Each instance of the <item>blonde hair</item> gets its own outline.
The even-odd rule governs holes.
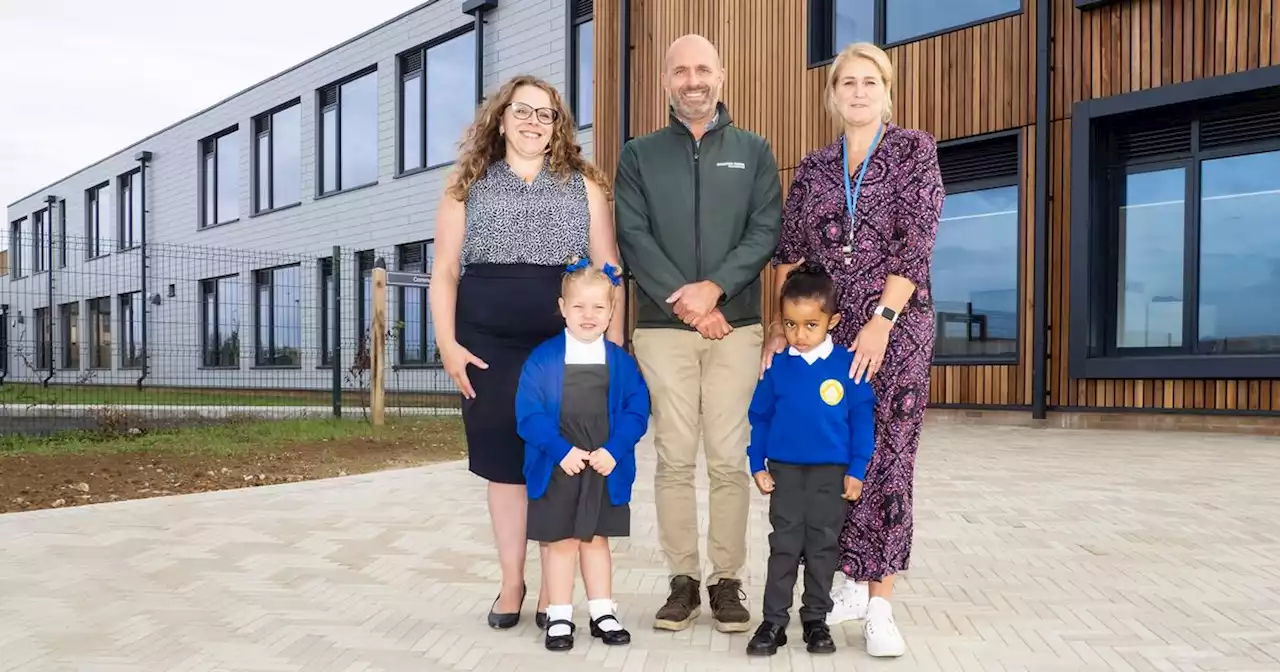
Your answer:
[[[506,142],[500,131],[503,116],[517,89],[523,86],[534,86],[546,92],[551,101],[551,106],[558,112],[546,152],[549,170],[566,183],[575,171],[599,185],[608,199],[611,193],[607,176],[593,163],[585,158],[577,139],[576,121],[556,88],[542,79],[529,75],[518,75],[509,80],[483,104],[460,145],[455,178],[448,190],[449,195],[459,201],[465,201],[472,186],[487,170],[491,164],[504,158],[506,153]]]
[[[613,280],[602,268],[585,261],[583,257],[576,256],[571,257],[566,265],[566,272],[562,278],[561,289],[561,297],[567,297],[571,286],[583,283],[593,284],[602,283],[611,289],[614,287]],[[614,302],[614,291],[608,293],[610,303]],[[579,268],[568,268],[576,264],[580,264]]]
[[[829,67],[827,79],[827,90],[826,103],[828,112],[838,123],[842,118],[835,104],[835,91],[841,69],[853,59],[861,58],[871,61],[877,68],[884,84],[885,94],[881,120],[886,123],[892,119],[893,111],[893,103],[892,99],[895,74],[893,64],[885,51],[870,42],[849,43],[836,57]]]

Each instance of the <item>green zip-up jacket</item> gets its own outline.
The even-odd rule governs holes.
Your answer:
[[[761,274],[775,250],[781,231],[782,196],[776,161],[768,141],[759,135],[734,126],[723,102],[713,123],[698,142],[684,123],[672,114],[667,127],[629,141],[621,152],[615,182],[615,220],[622,263],[637,281],[636,314],[638,328],[661,327],[692,329],[675,316],[666,299],[682,285],[710,279],[724,291],[718,308],[734,328],[761,322]]]

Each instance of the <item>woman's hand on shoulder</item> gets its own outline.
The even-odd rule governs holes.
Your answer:
[[[465,397],[469,399],[475,398],[476,394],[467,374],[467,365],[473,365],[481,369],[488,369],[487,363],[480,359],[459,343],[454,341],[447,344],[443,343],[438,345],[444,369]]]
[[[762,348],[759,377],[763,379],[765,373],[770,367],[775,356],[783,352],[787,347],[787,341],[781,325],[774,323],[767,328]]]

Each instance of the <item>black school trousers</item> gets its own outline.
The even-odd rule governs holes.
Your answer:
[[[762,616],[765,621],[784,627],[788,626],[800,561],[804,557],[804,587],[799,615],[802,622],[824,620],[833,607],[830,593],[840,554],[838,539],[845,519],[847,503],[843,496],[847,465],[801,465],[769,461],[768,468],[776,486],[770,495],[769,514],[772,531],[769,536],[770,551],[764,595]]]

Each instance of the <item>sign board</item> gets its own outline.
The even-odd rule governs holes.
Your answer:
[[[428,287],[430,283],[430,274],[409,272],[391,271],[386,271],[386,282],[388,286],[411,286]]]

